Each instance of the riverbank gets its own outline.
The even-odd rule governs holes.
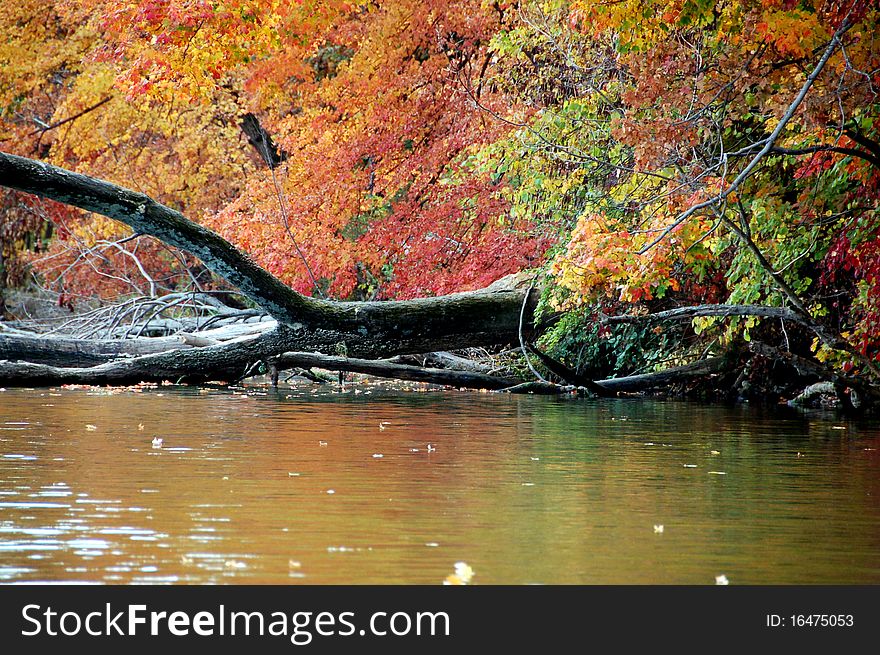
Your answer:
[[[230,383],[265,375],[273,383],[292,378],[306,379],[315,384],[333,384],[347,376],[363,376],[438,385],[450,388],[483,390],[525,394],[606,397],[629,396],[687,398],[724,404],[753,403],[827,409],[856,414],[872,410],[872,399],[859,379],[845,377],[794,354],[774,349],[756,340],[718,355],[706,350],[696,360],[683,353],[664,367],[648,368],[608,378],[591,379],[532,345],[494,349],[472,348],[456,352],[443,351],[370,360],[344,354],[328,355],[315,352],[272,352],[245,357],[238,372],[215,379]],[[110,306],[93,303],[76,312],[58,305],[59,296],[46,292],[8,292],[8,308],[16,320],[0,322],[0,386],[93,385],[124,386],[141,383],[188,382],[201,385],[214,379],[173,365],[175,353],[187,355],[213,352],[270,336],[280,325],[262,312],[213,304],[210,297],[183,293],[170,300],[136,299]]]

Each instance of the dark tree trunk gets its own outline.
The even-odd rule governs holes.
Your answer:
[[[243,118],[240,125],[249,142],[258,153],[263,161],[271,168],[275,168],[287,159],[287,154],[278,148],[271,136],[261,125],[258,118],[252,113],[246,113]]]
[[[169,337],[116,340],[54,338],[37,335],[11,334],[0,334],[0,360],[19,360],[61,367],[87,367],[108,362],[121,357],[128,357],[152,354],[190,347],[179,337]]]
[[[0,320],[3,320],[6,315],[7,309],[5,300],[6,288],[6,273],[2,242],[0,242]]]
[[[196,255],[208,269],[222,277],[278,321],[277,329],[252,340],[203,348],[189,348],[177,343],[173,351],[119,359],[112,355],[143,355],[140,345],[100,343],[90,345],[52,340],[42,345],[7,337],[0,345],[0,355],[8,360],[0,369],[0,380],[5,384],[75,382],[122,384],[144,380],[169,379],[173,380],[238,379],[257,361],[266,361],[285,352],[317,352],[329,355],[375,359],[405,354],[516,343],[519,338],[521,313],[524,307],[523,331],[530,336],[538,292],[528,290],[522,276],[509,276],[482,290],[431,298],[383,302],[337,302],[307,297],[292,290],[221,237],[145,195],[97,179],[26,158],[0,153],[0,185],[98,213],[126,224],[139,233],[151,236]]]

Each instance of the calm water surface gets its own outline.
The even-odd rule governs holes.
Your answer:
[[[141,392],[76,389],[7,390],[0,393],[0,582],[63,581],[122,583],[440,583],[458,560],[473,566],[476,583],[713,584],[716,575],[725,574],[732,583],[880,583],[880,425],[849,422],[827,415],[805,416],[780,409],[733,408],[641,400],[591,401],[449,392],[395,392],[362,385],[342,393],[310,389],[189,389],[162,387]]]

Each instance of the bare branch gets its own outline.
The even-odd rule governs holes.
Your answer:
[[[108,96],[95,104],[87,108],[72,116],[52,124],[42,124],[40,128],[29,133],[28,136],[46,132],[73,121],[90,112],[100,107],[111,100],[113,96]]]
[[[653,322],[668,320],[689,320],[699,317],[720,317],[743,316],[773,317],[791,321],[811,328],[810,324],[802,315],[783,307],[729,304],[713,305],[708,304],[684,307],[643,315],[624,315],[610,316],[604,315],[600,316],[600,322],[604,324],[611,324]]]

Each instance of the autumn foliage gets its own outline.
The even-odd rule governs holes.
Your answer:
[[[880,166],[877,120],[880,49],[876,40],[877,2],[793,2],[761,0],[722,3],[676,0],[600,2],[568,2],[523,3],[521,26],[496,37],[508,87],[536,109],[536,118],[497,148],[505,165],[518,173],[517,193],[532,200],[532,211],[562,224],[571,238],[550,264],[557,286],[551,304],[562,309],[601,305],[609,312],[624,311],[634,302],[653,308],[720,302],[794,306],[835,327],[868,358],[878,359],[878,262]],[[816,340],[812,347],[819,357],[858,367],[856,360]],[[737,323],[719,339],[748,338],[752,320]],[[768,336],[787,349],[784,332]],[[516,159],[526,145],[528,160]],[[714,321],[697,322],[702,330]]]
[[[546,309],[582,315],[720,302],[798,307],[854,345],[855,354],[816,340],[809,345],[814,356],[851,371],[880,356],[880,184],[878,3],[874,0],[737,0],[721,3],[704,0],[455,0],[449,1],[281,0],[25,0],[0,7],[0,149],[47,160],[142,191],[214,229],[296,290],[343,299],[406,298],[477,288],[523,268],[545,269],[550,277]],[[45,203],[13,203],[7,195],[3,205],[5,259],[30,262],[42,281],[71,297],[149,292],[215,284],[194,260],[108,222]],[[250,113],[278,147],[278,162],[249,143],[240,125]],[[727,321],[716,331],[719,344],[749,337],[754,321]],[[54,224],[48,254],[23,237]],[[719,321],[695,323],[700,332]]]
[[[60,37],[49,44],[47,35],[22,35],[22,41],[69,48],[65,58],[77,66],[56,80],[64,63],[45,63],[28,77],[29,92],[5,98],[9,148],[31,156],[37,144],[25,132],[56,123],[109,96],[107,104],[62,127],[38,133],[43,151],[52,161],[138,189],[197,218],[251,254],[260,264],[301,292],[315,293],[307,261],[322,293],[340,298],[424,296],[483,286],[503,275],[537,263],[547,242],[530,223],[511,220],[500,182],[474,169],[469,160],[474,152],[508,130],[477,107],[471,97],[507,112],[502,96],[489,90],[490,39],[506,25],[507,11],[477,2],[442,3],[400,2],[380,6],[355,2],[127,2],[91,0],[19,8],[19,21],[51,21]],[[238,130],[242,114],[252,111],[288,157],[282,166],[271,172]],[[94,265],[124,266],[126,257],[105,247],[114,240],[103,220],[89,220],[63,229],[82,246],[102,249]],[[94,290],[118,292],[118,285],[67,270],[63,283],[78,294]],[[169,255],[145,244],[139,251],[152,271],[163,266],[168,285],[182,271]],[[82,254],[81,247],[46,264],[54,272]],[[4,67],[10,83],[21,83],[21,72]],[[51,106],[42,101],[44,87],[55,91]]]

